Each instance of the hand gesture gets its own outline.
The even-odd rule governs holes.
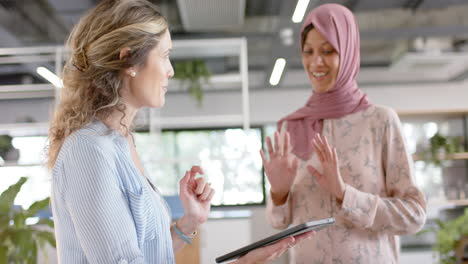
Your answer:
[[[311,166],[307,166],[308,171],[314,176],[315,176],[319,185],[327,190],[335,197],[340,201],[344,200],[343,199],[346,185],[343,180],[339,170],[339,162],[336,151],[336,148],[330,146],[325,136],[321,136],[320,134],[316,134],[313,140],[314,150],[317,154],[322,165],[323,173],[319,173],[315,167]]]
[[[262,149],[260,152],[267,177],[271,185],[271,190],[272,194],[276,194],[282,198],[288,194],[297,172],[297,168],[298,160],[290,152],[290,137],[289,133],[285,133],[284,143],[281,149],[279,145],[279,133],[275,132],[274,136],[275,140],[275,144],[273,148],[270,137],[267,137],[266,141],[270,160],[268,162]]]
[[[187,171],[184,177],[180,181],[180,199],[185,212],[183,217],[185,221],[178,221],[192,224],[191,229],[196,229],[207,220],[210,209],[211,200],[215,192],[208,182],[202,177],[195,179],[196,173],[203,174],[202,169],[198,166],[193,166],[190,171]]]

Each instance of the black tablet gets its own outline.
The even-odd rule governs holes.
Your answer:
[[[328,218],[320,220],[307,222],[287,229],[276,234],[241,248],[224,255],[216,258],[216,263],[221,263],[230,260],[238,258],[246,254],[252,250],[268,245],[287,237],[292,236],[296,236],[309,231],[315,230],[319,230],[335,223],[335,218]]]

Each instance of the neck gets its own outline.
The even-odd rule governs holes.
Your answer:
[[[115,130],[124,136],[128,136],[129,134],[131,125],[136,114],[138,110],[128,104],[126,104],[125,115],[121,112],[116,110],[104,120],[101,121],[105,124],[110,128]]]

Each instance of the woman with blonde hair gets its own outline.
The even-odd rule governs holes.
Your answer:
[[[174,263],[174,252],[190,242],[199,226],[207,220],[214,191],[202,177],[195,178],[196,174],[203,174],[203,169],[194,165],[180,181],[180,197],[184,210],[184,216],[171,225],[170,212],[154,183],[150,180],[137,153],[131,131],[131,124],[138,110],[143,107],[160,107],[164,105],[169,80],[174,74],[169,58],[172,46],[167,22],[154,5],[144,0],[104,0],[82,18],[73,30],[68,40],[71,56],[63,71],[64,87],[61,91],[60,103],[57,108],[50,127],[49,140],[48,164],[52,171],[52,207],[55,227],[59,263]],[[252,252],[240,259],[237,263],[259,263],[275,258],[298,241],[311,236],[309,234],[296,238],[289,238],[267,247]]]

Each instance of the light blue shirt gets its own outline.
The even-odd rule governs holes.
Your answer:
[[[151,187],[135,166],[131,157],[128,141],[116,132],[111,130],[100,121],[95,121],[72,134],[66,139],[61,149],[52,172],[52,206],[59,262],[64,264],[85,263],[95,263],[99,264],[112,263],[124,264],[129,263],[175,263],[170,230],[170,212],[162,197]]]

